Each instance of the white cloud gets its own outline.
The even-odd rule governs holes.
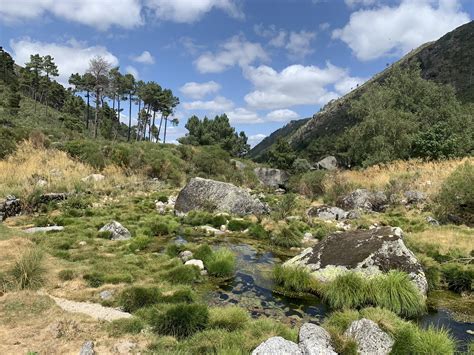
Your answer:
[[[287,109],[279,109],[281,110],[276,110],[269,112],[266,116],[266,117],[269,121],[280,122],[284,122],[292,120],[299,118],[299,115],[295,112],[291,110]]]
[[[360,60],[370,60],[386,56],[400,56],[426,42],[438,39],[442,35],[469,21],[471,17],[466,13],[461,11],[458,0],[403,0],[400,5],[394,7],[384,6],[373,9],[364,9],[352,13],[349,23],[344,27],[333,31],[332,36],[336,39],[340,39],[346,43]]]
[[[235,104],[230,100],[222,96],[218,96],[212,100],[206,101],[201,101],[201,100],[189,102],[183,102],[183,108],[188,111],[199,110],[208,111],[214,113],[221,113],[232,110]]]
[[[368,6],[373,5],[379,2],[379,0],[345,0],[345,4],[350,7],[363,6]]]
[[[132,58],[131,59],[136,62],[143,64],[153,64],[155,63],[155,59],[154,58],[151,54],[150,52],[145,50],[140,55],[136,56],[132,56]]]
[[[219,84],[214,81],[210,81],[202,83],[193,82],[189,82],[183,85],[179,90],[185,95],[193,99],[200,99],[208,95],[208,94],[212,94],[218,92],[221,88],[220,84]]]
[[[71,21],[97,28],[101,30],[105,30],[114,25],[128,28],[132,28],[142,24],[141,9],[141,5],[139,0],[67,0],[60,1],[56,0],[2,0],[0,8],[0,22],[5,22],[9,23],[13,22],[30,20],[50,14]]]
[[[288,51],[289,58],[294,59],[301,59],[314,52],[314,51],[311,47],[311,43],[317,35],[313,32],[301,31],[299,32],[291,32],[289,36],[289,41],[285,47]]]
[[[126,73],[131,74],[136,78],[134,79],[139,79],[139,74],[138,70],[134,67],[130,65],[127,65],[125,69]]]
[[[291,65],[279,72],[268,66],[250,67],[244,71],[244,76],[254,85],[255,90],[246,95],[244,99],[251,108],[258,109],[273,109],[286,108],[297,105],[321,105],[339,96],[337,93],[330,89],[330,87],[350,78],[346,69],[335,66],[328,62],[325,68],[320,68],[316,66]]]
[[[245,67],[251,64],[257,60],[265,61],[269,59],[266,53],[259,43],[253,43],[246,40],[242,35],[238,35],[231,38],[220,46],[220,50],[217,53],[207,52],[198,57],[194,63],[200,73],[218,73],[237,65]]]
[[[329,29],[331,25],[329,24],[331,23],[325,22],[323,24],[322,22],[319,26],[319,28],[321,31],[325,31]]]
[[[256,134],[248,137],[248,143],[253,147],[259,143],[265,138],[268,136],[264,134]]]
[[[264,121],[256,112],[252,111],[249,110],[245,108],[239,107],[234,110],[226,112],[226,113],[229,118],[230,122],[234,124],[237,123],[244,123],[248,124],[263,123]]]
[[[335,84],[334,86],[336,90],[339,94],[344,95],[356,88],[367,80],[367,79],[356,77],[346,77],[340,81]]]
[[[13,51],[12,56],[19,65],[23,65],[30,60],[30,55],[37,53],[41,55],[51,55],[58,67],[59,73],[58,82],[64,85],[68,86],[68,79],[71,74],[76,73],[84,73],[87,69],[89,65],[89,61],[96,56],[101,56],[115,66],[119,63],[118,59],[103,46],[87,46],[84,42],[79,42],[73,39],[61,44],[57,43],[50,43],[35,41],[29,38],[25,38],[20,40],[10,40],[10,46]]]
[[[207,13],[214,9],[218,9],[223,11],[233,18],[241,19],[245,17],[243,13],[236,4],[234,0],[147,0],[146,4],[151,9],[152,9],[157,17],[163,20],[168,20],[180,23],[192,23],[197,21],[203,17]]]

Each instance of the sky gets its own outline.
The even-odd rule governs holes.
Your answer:
[[[85,73],[91,58],[100,55],[123,71],[145,81],[156,80],[162,87],[172,89],[181,102],[174,115],[180,120],[179,126],[170,128],[169,136],[174,140],[186,133],[185,122],[192,115],[213,117],[217,114],[226,113],[235,127],[246,132],[252,146],[291,120],[312,116],[329,101],[345,94],[413,49],[426,42],[434,40],[474,18],[474,0],[103,0],[0,0],[0,43],[20,65],[29,60],[30,54],[53,55],[60,71],[58,81],[66,86],[70,73]]]

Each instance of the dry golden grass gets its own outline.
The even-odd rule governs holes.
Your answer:
[[[423,192],[430,196],[437,193],[445,179],[460,165],[467,161],[474,163],[474,158],[465,158],[431,162],[423,162],[418,160],[398,161],[385,165],[376,165],[363,170],[340,171],[336,173],[343,180],[364,188],[377,189],[384,189],[389,183],[392,180],[402,179],[404,177],[408,177],[410,181],[410,188],[418,190]],[[335,179],[326,180],[329,187]]]
[[[92,187],[100,189],[138,180],[137,176],[127,177],[119,167],[113,166],[106,167],[102,173],[106,176],[105,180],[98,182],[82,182],[83,178],[93,173],[96,173],[92,167],[72,159],[64,152],[55,149],[39,148],[32,141],[24,141],[15,152],[5,160],[0,161],[0,196],[11,194],[22,196],[27,196],[33,192],[37,187],[37,183],[39,179],[44,180],[48,183],[41,190],[58,192],[74,190],[78,185],[90,185]]]
[[[417,233],[412,233],[407,237],[415,243],[436,245],[439,249],[439,253],[446,254],[451,251],[456,250],[460,251],[463,255],[470,256],[474,248],[474,232],[472,229],[463,227],[443,226],[427,230]]]

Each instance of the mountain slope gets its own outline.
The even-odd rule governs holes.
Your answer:
[[[474,20],[445,35],[437,41],[425,44],[403,57],[398,63],[403,66],[415,63],[419,64],[423,78],[444,84],[449,84],[453,86],[459,99],[465,102],[474,102]],[[295,150],[304,155],[309,144],[315,141],[320,141],[324,146],[324,141],[339,135],[347,128],[353,126],[356,122],[355,118],[351,116],[349,110],[353,101],[357,99],[375,83],[384,81],[393,68],[389,67],[356,89],[341,98],[330,102],[310,119],[297,121],[275,132],[252,149],[250,157],[257,160],[265,160],[265,153],[271,149],[276,140],[275,136],[287,139]],[[316,159],[332,152],[321,150],[321,156],[314,156],[311,158]]]

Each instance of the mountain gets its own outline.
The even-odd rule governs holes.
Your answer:
[[[474,102],[474,20],[446,34],[437,41],[425,44],[409,53],[397,62],[401,67],[416,63],[420,66],[422,78],[442,84],[449,84],[453,86],[459,100],[465,103]],[[358,121],[349,113],[352,103],[376,83],[382,83],[392,71],[394,66],[392,65],[376,75],[364,84],[342,97],[330,102],[311,118],[291,122],[284,127],[276,131],[266,138],[252,149],[248,155],[253,159],[259,161],[265,161],[265,153],[271,150],[278,138],[286,139],[297,153],[306,156],[306,150],[309,144],[315,141],[320,141],[319,146],[324,146],[324,142],[331,140],[343,133],[345,129],[354,126]],[[333,152],[326,151],[322,147],[319,156],[311,156],[315,160]]]

